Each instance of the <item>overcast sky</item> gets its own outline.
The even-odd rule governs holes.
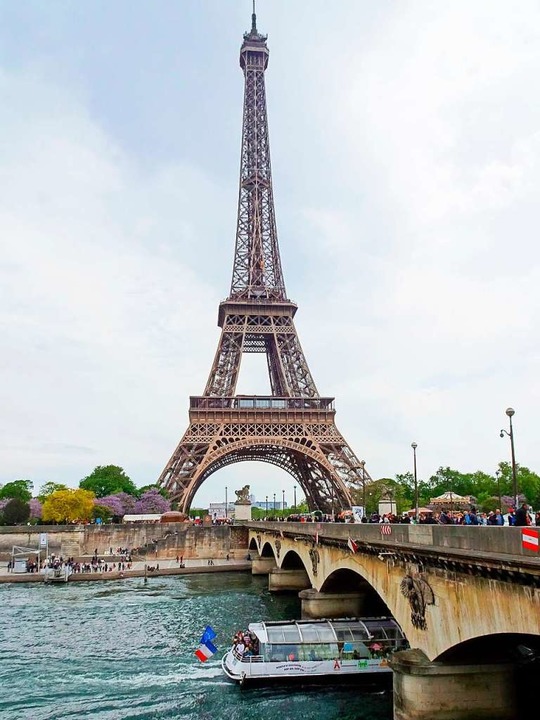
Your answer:
[[[295,323],[320,394],[336,397],[337,425],[375,479],[412,469],[411,441],[417,441],[419,478],[428,478],[440,465],[491,472],[510,455],[509,440],[498,437],[508,405],[514,406],[517,461],[540,472],[537,416],[540,403],[540,261],[539,238],[540,148],[540,6],[536,0],[454,0],[450,3],[425,0],[258,0],[258,26],[269,36],[270,62],[266,77],[278,232],[288,294],[300,306]],[[139,486],[156,480],[186,428],[189,395],[202,394],[218,340],[217,307],[229,290],[234,245],[243,90],[238,54],[243,32],[250,27],[251,0],[0,1],[0,482],[29,477],[37,488],[48,479],[74,486],[98,464],[120,464]],[[258,498],[285,490],[291,503],[293,480],[272,465],[243,463],[215,473],[198,492],[194,505],[204,505],[249,482]],[[238,390],[251,394],[268,392],[263,356],[248,356]]]

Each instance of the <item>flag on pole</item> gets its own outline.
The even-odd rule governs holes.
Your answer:
[[[539,534],[538,530],[527,528],[522,528],[522,548],[530,550],[537,552],[539,551]]]
[[[358,550],[358,544],[350,537],[349,536],[347,544],[352,553],[356,553]]]
[[[211,642],[217,635],[211,626],[207,626],[204,631],[201,637],[199,648],[195,652],[195,654],[201,662],[204,662],[214,655],[217,651],[217,647]]]

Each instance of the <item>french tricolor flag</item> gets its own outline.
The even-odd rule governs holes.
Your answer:
[[[207,626],[201,638],[199,648],[194,652],[201,662],[204,662],[217,652],[217,648],[211,641],[216,637],[216,633],[211,626]]]
[[[200,645],[198,649],[195,651],[195,655],[198,657],[201,662],[204,662],[214,655],[217,651],[217,649],[210,640],[207,640],[206,643]]]
[[[522,528],[522,548],[538,552],[539,548],[539,531],[534,529],[526,528]]]

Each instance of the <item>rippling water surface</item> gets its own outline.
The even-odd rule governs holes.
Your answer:
[[[240,720],[338,720],[389,720],[392,715],[390,694],[361,692],[351,686],[314,688],[298,686],[244,689],[225,681],[219,662],[236,630],[255,620],[299,618],[298,599],[266,592],[267,579],[244,574],[227,573],[151,578],[146,586],[141,579],[46,586],[39,584],[0,585],[0,720],[76,720],[83,718],[106,720],[190,718]],[[218,654],[202,665],[193,654],[206,623],[217,631]]]

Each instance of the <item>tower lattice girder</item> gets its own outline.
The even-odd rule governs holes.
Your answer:
[[[271,463],[289,472],[305,492],[309,506],[327,512],[351,506],[350,490],[371,479],[336,427],[333,398],[320,397],[306,361],[294,324],[297,306],[287,298],[280,258],[274,209],[264,75],[269,55],[265,36],[258,33],[254,14],[251,31],[245,34],[239,56],[245,82],[237,229],[230,296],[219,305],[218,323],[222,333],[203,396],[191,396],[188,428],[158,480],[178,502],[181,510],[188,510],[199,487],[215,471],[230,464],[245,461],[259,461]],[[262,353],[266,354],[271,392],[270,396],[236,396],[236,390],[243,353]]]

